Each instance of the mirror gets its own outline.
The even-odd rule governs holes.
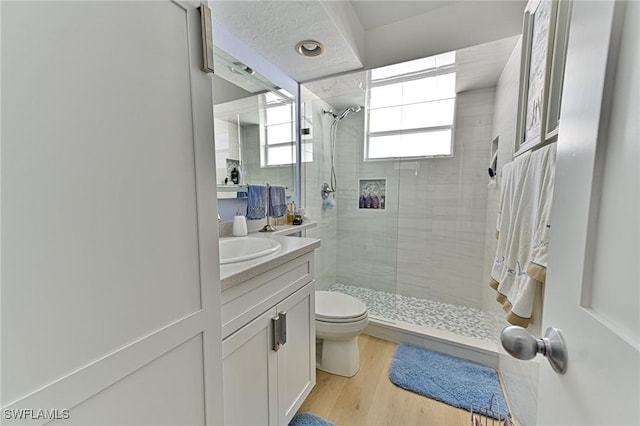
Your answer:
[[[296,107],[295,96],[282,89],[217,47],[214,56],[215,67],[214,82],[214,105],[216,164],[218,198],[241,198],[246,196],[246,184],[260,185],[270,184],[286,186],[288,196],[295,196],[296,132]]]

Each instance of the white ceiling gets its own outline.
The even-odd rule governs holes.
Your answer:
[[[352,7],[356,13],[363,28],[367,30],[403,20],[413,16],[420,15],[441,7],[450,5],[457,2],[453,0],[435,1],[379,1],[364,0],[356,1],[350,1]]]
[[[518,40],[518,35],[507,38],[462,49],[456,51],[456,93],[485,88],[494,87],[497,82],[506,63],[511,55]],[[353,105],[366,105],[366,90],[368,75],[368,71],[356,71],[354,72],[308,82],[303,84],[303,98],[310,99],[321,99],[334,109],[339,111]]]
[[[345,72],[382,66],[476,45],[512,36],[521,33],[523,10],[527,0],[480,1],[476,0],[455,1],[337,0],[303,0],[289,1],[267,0],[210,0],[214,24],[223,28],[275,66],[297,81],[303,82]],[[324,44],[327,53],[315,58],[305,58],[295,53],[296,42],[312,38]]]

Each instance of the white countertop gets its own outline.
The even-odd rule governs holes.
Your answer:
[[[268,233],[270,235],[291,235],[317,226],[318,222],[311,220],[306,220],[300,225],[293,225],[289,224],[285,225],[276,225],[276,231]],[[253,236],[256,235],[264,235],[264,233],[259,233],[258,231],[263,228],[266,223],[265,219],[254,221],[247,221],[249,231],[249,235]],[[232,237],[232,221],[228,222],[223,222],[219,223],[219,234],[220,238]]]
[[[241,262],[220,265],[221,290],[224,291],[238,284],[261,274],[267,271],[314,250],[320,247],[320,239],[295,237],[279,235],[277,231],[270,233],[250,233],[251,237],[271,238],[280,242],[281,248],[273,254]],[[299,229],[305,225],[289,226],[289,227]]]
[[[270,233],[268,234],[275,235],[289,235],[306,230],[307,229],[312,228],[317,226],[317,222],[313,221],[305,221],[300,225],[275,225],[276,231]]]

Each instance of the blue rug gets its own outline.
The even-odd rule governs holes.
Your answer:
[[[311,413],[304,412],[296,414],[289,424],[289,426],[336,426],[335,424],[324,419]]]
[[[473,411],[478,413],[479,407],[488,407],[491,396],[495,395],[494,399],[493,410],[497,412],[499,405],[502,419],[507,415],[506,404],[500,386],[496,371],[481,364],[453,356],[402,343],[396,349],[389,371],[390,380],[399,387],[456,407],[470,410],[473,403]],[[493,413],[481,410],[481,414],[497,418]]]

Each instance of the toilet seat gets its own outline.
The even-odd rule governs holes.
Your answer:
[[[348,323],[360,321],[368,317],[367,308],[366,304],[359,300],[351,296],[339,292],[327,291],[316,291],[315,297],[316,320],[327,323]]]

